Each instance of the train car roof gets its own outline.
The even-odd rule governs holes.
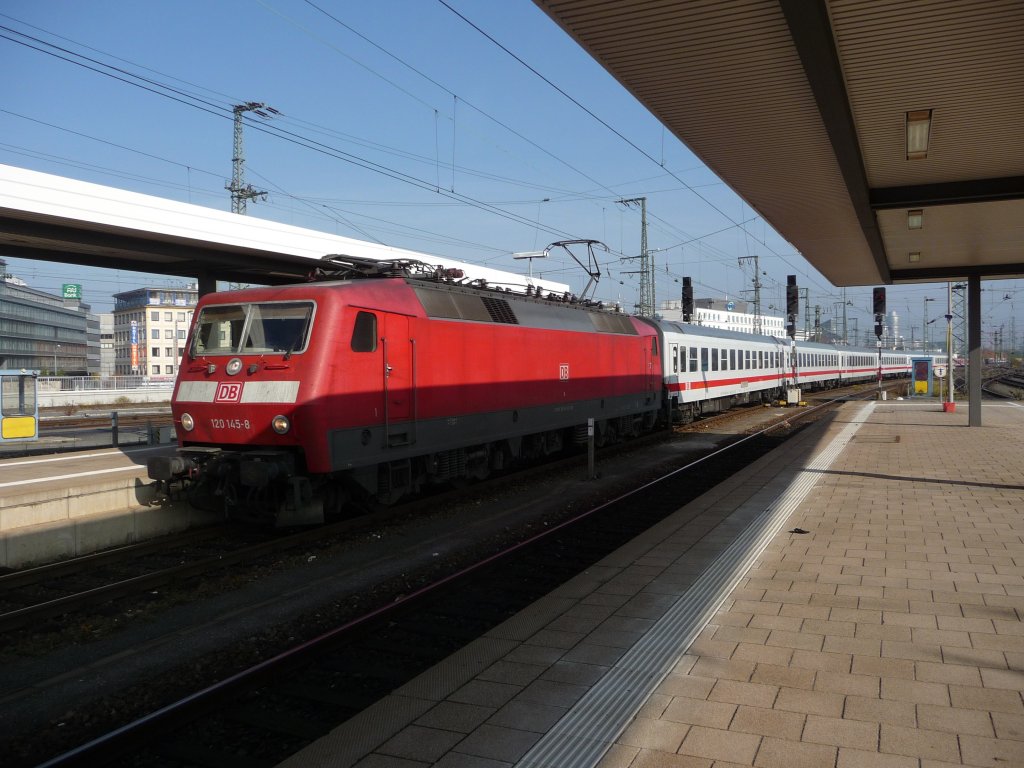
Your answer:
[[[321,280],[291,285],[245,289],[208,295],[200,304],[260,301],[269,295],[294,294],[289,298],[313,298],[312,292],[324,292],[344,288],[361,306],[436,319],[553,330],[605,333],[630,336],[653,335],[654,330],[639,318],[594,303],[580,301],[568,295],[529,295],[519,292],[443,280],[421,279],[397,275]]]
[[[788,338],[754,334],[738,331],[734,331],[678,321],[652,320],[645,318],[645,321],[657,326],[667,332],[673,332],[710,339],[724,339],[749,342],[772,343],[788,347],[790,342]],[[878,348],[858,347],[803,340],[796,343],[800,350],[820,350],[824,352],[839,352],[878,355]],[[882,349],[883,354],[892,354],[908,355],[912,354],[902,350]]]
[[[658,321],[646,320],[656,325],[666,332],[672,332],[710,338],[763,343],[788,345],[788,339],[782,339],[768,335],[761,335],[738,331],[734,331],[678,321],[656,320]]]

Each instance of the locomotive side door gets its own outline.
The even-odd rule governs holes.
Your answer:
[[[383,354],[383,372],[384,412],[386,443],[388,447],[409,445],[415,442],[416,401],[416,369],[415,340],[410,338],[409,318],[403,315],[385,314],[383,317],[381,343]]]

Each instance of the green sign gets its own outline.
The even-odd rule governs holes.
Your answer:
[[[81,284],[62,284],[62,298],[67,299],[82,299],[82,288]]]

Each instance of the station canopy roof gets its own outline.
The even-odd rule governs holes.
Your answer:
[[[1024,277],[1024,2],[1017,0],[634,0],[534,0],[551,17],[834,285],[845,286],[987,277]]]

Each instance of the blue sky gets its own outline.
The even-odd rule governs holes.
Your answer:
[[[245,128],[246,182],[269,193],[266,201],[249,203],[248,215],[514,271],[526,271],[510,254],[539,249],[556,240],[593,237],[609,245],[597,297],[634,306],[638,292],[637,263],[621,260],[640,252],[640,210],[615,201],[646,196],[649,215],[648,247],[655,251],[656,299],[678,298],[682,275],[693,277],[697,296],[750,298],[752,256],[759,256],[763,307],[782,306],[787,273],[795,275],[828,320],[843,296],[717,178],[530,1],[382,0],[373,3],[329,0],[142,1],[7,0],[0,9],[0,162],[230,211],[232,104],[264,102],[282,113],[268,121],[252,115]],[[142,285],[184,281],[8,258],[9,269],[37,288],[56,292],[68,280],[84,283],[85,300],[100,312],[110,309],[110,294]],[[944,284],[889,287],[889,304],[919,336],[925,305],[931,319],[945,310]],[[983,323],[986,335],[1002,325],[1008,338],[1011,312],[1024,303],[1020,281],[984,282]],[[534,272],[582,290],[586,276],[567,258],[534,263]],[[847,289],[848,317],[863,331],[870,323],[870,287]]]

